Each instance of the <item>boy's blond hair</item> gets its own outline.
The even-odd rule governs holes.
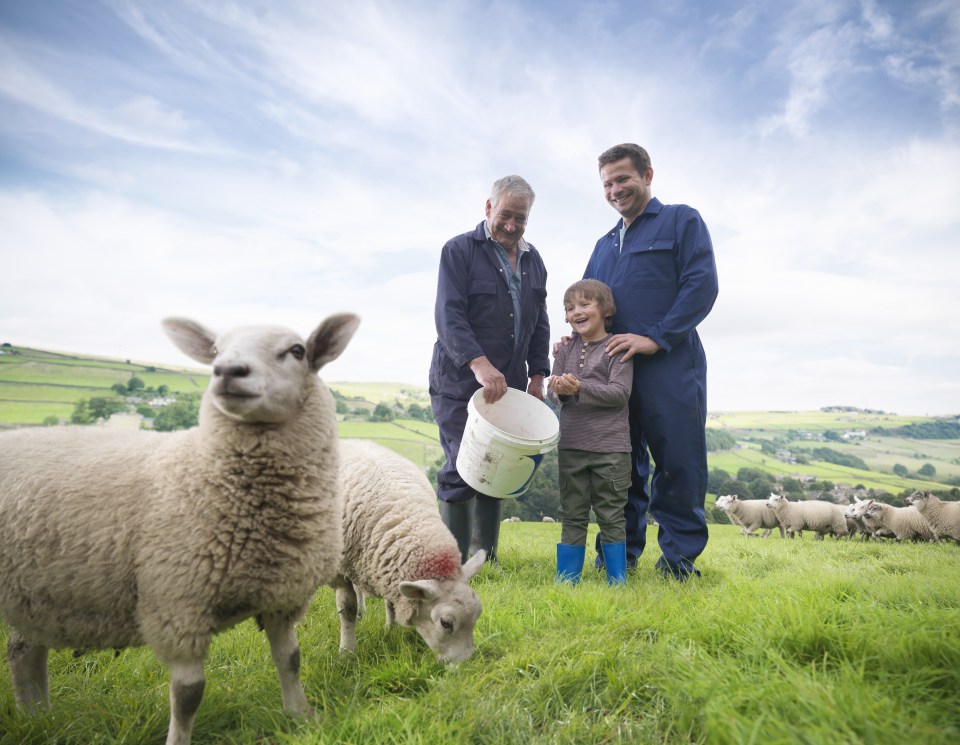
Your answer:
[[[616,312],[616,308],[611,289],[605,284],[595,279],[586,279],[574,283],[565,291],[563,299],[566,321],[566,306],[576,298],[581,296],[584,300],[595,302],[604,318],[605,330],[610,331],[613,317]]]

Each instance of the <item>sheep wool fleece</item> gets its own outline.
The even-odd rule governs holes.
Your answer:
[[[401,595],[398,589],[401,583],[421,579],[457,580],[461,573],[461,554],[456,540],[440,519],[435,493],[427,478],[406,459],[375,443],[359,440],[341,440],[341,491],[344,501],[344,552],[342,572],[357,588],[367,594],[383,598],[393,603],[397,622],[408,626],[416,610],[415,602]]]
[[[115,648],[148,644],[165,664],[204,656],[211,635],[263,610],[287,612],[294,618],[301,618],[317,587],[334,578],[341,552],[341,505],[337,487],[338,453],[331,395],[318,382],[303,402],[304,415],[282,427],[237,427],[204,398],[199,428],[175,433],[124,432],[91,428],[41,429],[0,434],[0,616],[27,640],[53,648]]]

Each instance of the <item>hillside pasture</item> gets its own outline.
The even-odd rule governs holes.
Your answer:
[[[731,450],[708,453],[708,464],[711,469],[719,468],[735,476],[740,468],[754,468],[773,475],[786,477],[800,475],[810,476],[836,483],[862,484],[865,488],[897,493],[906,490],[939,490],[944,488],[943,484],[920,479],[902,478],[892,473],[884,473],[877,471],[868,471],[820,461],[812,461],[806,464],[790,464],[763,453],[756,445],[747,444]]]
[[[341,438],[348,439],[365,439],[372,440],[390,449],[426,470],[442,455],[437,425],[409,419],[398,419],[388,422],[368,422],[342,421],[338,422],[338,431]]]
[[[384,626],[383,601],[371,598],[357,628],[358,653],[345,656],[338,653],[338,622],[332,590],[321,588],[299,630],[304,686],[317,718],[301,720],[285,717],[266,642],[252,620],[214,638],[208,659],[206,689],[194,732],[194,745],[276,743],[287,745],[473,743],[516,745],[744,744],[843,743],[953,745],[960,737],[960,648],[955,631],[960,605],[960,546],[745,538],[735,526],[711,526],[709,544],[698,562],[704,577],[681,586],[656,575],[656,527],[648,530],[648,548],[622,588],[609,588],[602,574],[587,569],[579,586],[555,585],[555,549],[561,526],[511,522],[502,527],[499,554],[502,570],[487,564],[471,583],[483,602],[473,657],[457,666],[441,666],[413,630]],[[168,719],[167,672],[146,648],[73,656],[69,649],[50,654],[51,708],[29,718],[15,709],[5,664],[0,663],[0,742],[71,745],[163,742]]]
[[[760,432],[778,436],[786,435],[790,430],[825,431],[834,431],[839,433],[850,430],[868,430],[873,427],[893,428],[920,421],[931,421],[932,417],[902,416],[895,414],[872,414],[852,412],[796,411],[746,411],[744,412],[709,412],[707,426],[719,428],[748,435],[752,432]]]

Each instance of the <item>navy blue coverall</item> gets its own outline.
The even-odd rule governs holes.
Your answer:
[[[719,290],[712,240],[699,212],[687,205],[664,205],[654,197],[626,229],[622,249],[620,245],[621,222],[598,241],[583,276],[605,282],[612,290],[617,308],[611,332],[648,336],[662,348],[654,355],[635,354],[633,389],[629,400],[633,471],[626,510],[628,561],[633,564],[645,548],[647,509],[659,524],[658,539],[662,553],[656,568],[679,578],[699,573],[693,563],[706,547],[708,535],[704,506],[708,473],[705,438],[706,404],[706,356],[695,328],[711,311]],[[649,493],[647,487],[651,455],[655,465]]]
[[[435,316],[438,338],[434,347],[429,376],[429,388],[434,417],[438,425],[446,462],[438,474],[438,496],[442,501],[459,502],[475,497],[476,492],[463,481],[456,470],[456,460],[467,419],[467,404],[473,393],[481,387],[469,365],[469,361],[484,355],[505,377],[508,386],[526,392],[530,375],[549,375],[549,325],[546,307],[546,269],[538,251],[527,242],[529,250],[519,252],[517,268],[521,273],[521,326],[519,339],[514,338],[514,307],[508,284],[492,240],[487,238],[482,221],[475,230],[456,236],[443,246],[440,261]]]

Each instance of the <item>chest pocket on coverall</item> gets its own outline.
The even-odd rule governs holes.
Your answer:
[[[672,239],[663,240],[645,241],[629,248],[629,285],[634,288],[665,289],[675,289],[677,282],[677,273],[675,261],[674,243]]]
[[[472,327],[479,329],[487,329],[498,328],[504,323],[498,306],[497,289],[496,282],[492,280],[471,278],[467,289],[468,297],[468,319]]]

